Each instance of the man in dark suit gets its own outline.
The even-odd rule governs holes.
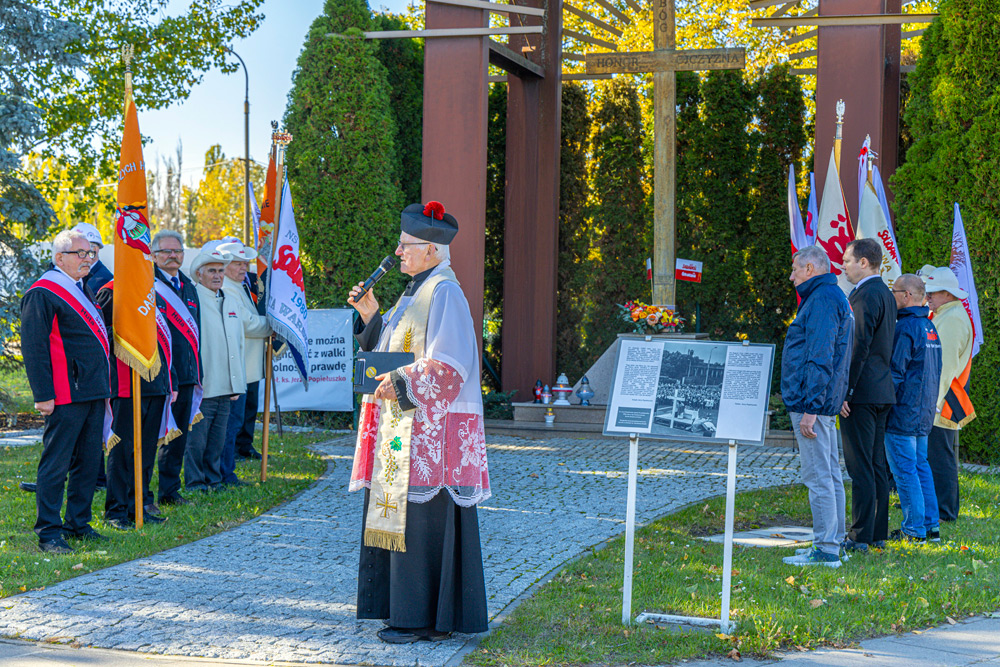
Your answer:
[[[882,249],[874,239],[859,239],[848,244],[843,257],[843,269],[848,279],[855,287],[848,298],[855,317],[855,335],[848,384],[848,393],[840,414],[845,464],[852,481],[852,522],[844,546],[849,551],[867,551],[870,546],[883,547],[888,534],[888,501],[889,495],[884,440],[888,412],[897,399],[891,373],[891,361],[898,308],[892,293],[880,276]]]
[[[200,320],[200,303],[194,284],[180,269],[184,257],[183,240],[179,233],[163,229],[152,238],[151,244],[155,265],[155,288],[164,306],[162,310],[170,329],[172,345],[172,364],[176,374],[177,398],[171,407],[175,422],[181,434],[160,448],[158,454],[159,477],[158,502],[162,505],[182,505],[190,502],[180,494],[181,484],[180,479],[188,433],[200,405],[202,375],[198,324]]]
[[[110,343],[101,315],[83,281],[97,256],[86,237],[78,232],[68,230],[58,233],[53,241],[53,267],[29,288],[21,303],[21,345],[27,375],[37,410],[45,416],[42,452],[38,467],[36,496],[37,518],[34,529],[42,552],[71,553],[66,537],[97,540],[105,539],[90,526],[91,508],[101,455],[109,386]],[[65,518],[61,518],[64,490],[68,483]]]

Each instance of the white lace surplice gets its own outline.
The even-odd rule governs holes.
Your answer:
[[[471,506],[491,497],[484,433],[478,348],[473,323],[467,301],[459,285],[446,280],[435,288],[430,308],[424,355],[409,366],[400,369],[405,380],[408,398],[416,406],[411,437],[410,458],[409,501],[418,503],[430,500],[442,489],[446,489],[459,506]],[[365,402],[362,406],[350,490],[370,488],[373,463],[376,450],[381,401]],[[386,314],[376,350],[386,351],[394,329],[413,297],[402,297],[394,309]],[[449,265],[444,261],[430,276]]]

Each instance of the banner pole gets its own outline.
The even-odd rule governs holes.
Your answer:
[[[268,277],[268,284],[266,288],[267,298],[270,299],[270,281],[273,269],[274,258],[280,223],[282,196],[285,178],[284,171],[284,149],[291,140],[291,135],[286,132],[278,132],[278,121],[272,121],[272,144],[275,150],[276,164],[274,218],[273,228],[270,235],[270,249],[267,267]],[[263,429],[261,459],[261,482],[266,481],[268,457],[271,383],[273,378],[273,334],[267,338],[266,354],[265,419]],[[274,400],[277,405],[277,396],[275,391]]]
[[[133,422],[133,458],[134,480],[135,516],[136,531],[143,528],[143,492],[141,424],[141,385],[138,370],[132,369],[132,400]]]
[[[261,453],[260,482],[266,482],[267,478],[267,468],[269,437],[270,406],[273,360],[273,351],[272,342],[273,336],[269,336],[266,340],[265,361],[266,376],[265,380],[264,403],[263,430],[262,434]]]

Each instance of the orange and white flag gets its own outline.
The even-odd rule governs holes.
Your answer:
[[[115,293],[113,315],[115,355],[147,380],[153,379],[159,372],[161,363],[157,345],[154,270],[150,249],[151,233],[147,213],[146,174],[136,108],[132,96],[131,75],[127,72],[124,121],[117,194],[117,218],[114,242],[114,259]]]
[[[831,155],[816,227],[816,244],[824,249],[831,261],[831,272],[837,275],[839,285],[846,295],[854,288],[842,271],[844,253],[847,246],[855,237],[847,209],[833,148]]]
[[[257,275],[261,276],[266,268],[271,256],[271,237],[274,231],[275,213],[274,209],[276,190],[276,167],[274,151],[272,149],[266,176],[263,202],[260,209],[259,223],[256,242],[258,252],[257,263]]]

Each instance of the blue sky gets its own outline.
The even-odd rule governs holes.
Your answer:
[[[192,186],[200,180],[205,152],[217,142],[228,157],[244,155],[244,127],[243,106],[245,87],[243,69],[233,74],[225,75],[216,70],[204,74],[202,82],[195,87],[187,100],[180,101],[163,110],[143,112],[140,116],[141,132],[153,141],[144,148],[148,163],[158,161],[159,157],[174,157],[179,140],[183,150],[183,181]],[[283,118],[292,76],[304,38],[313,20],[322,10],[324,0],[265,0],[260,10],[266,17],[256,32],[246,39],[237,41],[231,46],[246,62],[249,75],[250,125],[250,158],[264,163],[270,146],[270,121]],[[407,4],[406,0],[368,0],[375,8],[401,13]],[[172,0],[169,10],[182,11],[188,3],[183,0]]]

